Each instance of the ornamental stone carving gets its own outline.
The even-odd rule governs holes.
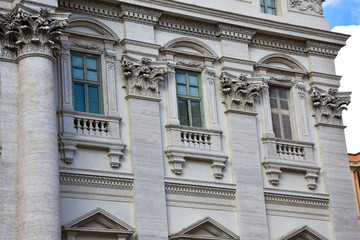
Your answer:
[[[57,41],[57,38],[62,35],[61,31],[65,29],[67,25],[67,21],[68,13],[59,19],[59,15],[57,13],[56,17],[46,9],[42,9],[36,14],[31,14],[17,7],[16,10],[8,14],[2,15],[3,21],[0,23],[0,27],[3,33],[3,56],[8,57],[13,57],[31,53],[42,53],[48,55],[52,55],[52,49]]]
[[[330,88],[327,92],[322,93],[313,87],[312,91],[311,98],[315,111],[315,115],[318,123],[326,123],[331,124],[342,125],[342,111],[347,110],[347,106],[349,105],[351,99],[350,96],[350,92],[344,92],[340,93],[335,89]]]
[[[245,111],[254,111],[254,103],[255,99],[261,95],[259,93],[263,86],[263,82],[249,82],[245,74],[234,78],[230,76],[223,72],[221,75],[221,85],[222,91],[225,97],[225,103],[228,109],[240,110]]]
[[[127,90],[129,95],[137,95],[153,97],[159,97],[158,88],[158,84],[160,81],[164,81],[164,76],[167,72],[167,69],[164,67],[154,67],[150,66],[152,60],[148,58],[142,58],[139,64],[134,64],[126,60],[123,60],[121,65],[123,69],[124,75],[128,83]]]
[[[296,8],[298,11],[303,12],[313,12],[319,15],[321,15],[323,14],[323,10],[322,5],[325,0],[289,0],[289,4],[291,8]]]

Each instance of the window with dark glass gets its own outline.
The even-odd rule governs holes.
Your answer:
[[[179,119],[181,125],[191,126],[196,127],[202,127],[202,114],[201,91],[199,74],[195,73],[176,71],[177,95]]]
[[[269,87],[270,98],[270,102],[272,119],[274,134],[275,132],[275,137],[279,138],[288,139],[292,139],[291,120],[290,108],[289,99],[289,89],[283,88],[273,87]]]
[[[260,5],[262,14],[263,13],[265,13],[273,15],[277,15],[276,2],[276,0],[260,0]]]
[[[102,113],[101,98],[101,88],[100,65],[100,60],[99,56],[76,53],[71,53],[72,69],[73,94],[74,110],[76,111],[93,113],[97,114]]]

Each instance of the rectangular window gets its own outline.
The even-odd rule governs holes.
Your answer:
[[[279,138],[288,139],[292,139],[291,120],[290,108],[289,97],[289,90],[284,88],[271,87],[269,88],[270,98],[270,102],[272,119],[274,134],[275,132],[275,137]]]
[[[177,92],[178,106],[179,120],[181,125],[191,126],[196,127],[202,127],[202,115],[201,90],[199,77],[199,73],[183,72],[177,71],[176,74]]]
[[[77,53],[71,53],[72,71],[73,92],[74,110],[76,111],[94,113],[98,114],[102,113],[101,98],[101,88],[100,65],[100,60],[99,56],[90,55]]]
[[[264,13],[270,14],[273,15],[277,15],[276,2],[276,0],[260,0],[260,4],[261,12]]]

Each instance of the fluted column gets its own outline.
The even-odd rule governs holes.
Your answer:
[[[17,226],[19,239],[35,240],[46,239],[60,240],[59,195],[58,158],[55,92],[53,73],[53,67],[52,48],[61,31],[66,25],[66,21],[52,19],[49,12],[42,10],[37,14],[33,15],[24,11],[19,7],[13,12],[4,16],[7,41],[5,48],[9,51],[14,51],[14,55],[17,56],[19,77],[18,102],[19,138],[18,161],[18,187]]]

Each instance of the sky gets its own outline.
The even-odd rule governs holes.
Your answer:
[[[360,152],[360,75],[358,71],[360,67],[360,0],[328,0],[323,4],[324,12],[324,16],[328,21],[333,31],[352,35],[346,42],[346,46],[341,49],[335,61],[337,75],[343,76],[341,80],[341,84],[340,91],[351,91],[351,102],[348,108],[348,111],[343,111],[343,119],[344,123],[347,127],[345,131],[348,153],[356,153]]]

